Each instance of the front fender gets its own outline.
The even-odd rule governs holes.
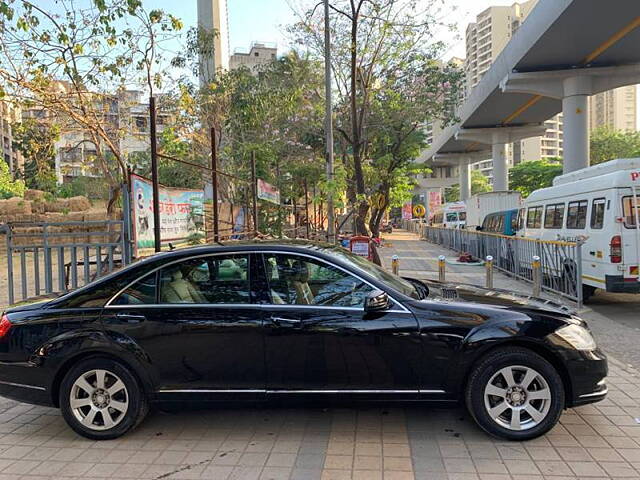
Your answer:
[[[459,359],[455,374],[451,376],[449,388],[458,394],[464,390],[467,378],[472,367],[486,354],[490,351],[501,346],[516,345],[528,348],[541,354],[555,363],[557,356],[553,352],[546,338],[564,323],[550,317],[543,319],[531,320],[517,319],[485,324],[472,329],[460,344]]]

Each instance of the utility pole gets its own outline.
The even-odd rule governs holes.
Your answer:
[[[217,157],[216,134],[215,127],[210,127],[211,145],[211,157],[212,203],[213,227],[213,237],[214,243],[220,242],[219,231],[218,192],[217,169]]]
[[[325,58],[325,124],[326,146],[326,174],[328,183],[333,181],[334,159],[333,142],[332,103],[331,58],[331,43],[329,9],[329,0],[324,0],[324,18],[325,34],[324,38]],[[327,219],[328,223],[327,232],[327,241],[331,243],[335,243],[335,227],[334,212],[333,191],[327,191]]]
[[[152,187],[153,197],[152,201],[154,226],[154,244],[155,252],[161,252],[161,246],[160,210],[159,193],[158,159],[157,148],[156,110],[155,97],[151,96],[149,105],[150,125],[151,160]]]

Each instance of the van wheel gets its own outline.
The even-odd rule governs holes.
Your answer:
[[[585,303],[590,300],[592,296],[596,293],[597,288],[589,285],[582,285],[582,292],[583,302],[586,302]]]
[[[70,427],[80,435],[95,440],[111,439],[119,437],[139,424],[146,415],[148,408],[147,400],[138,381],[124,365],[111,359],[94,357],[82,361],[69,370],[62,381],[60,389],[59,402],[63,416]]]

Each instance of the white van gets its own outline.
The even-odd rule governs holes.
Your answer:
[[[466,221],[466,206],[465,202],[460,201],[458,202],[453,202],[442,205],[441,209],[437,210],[431,218],[431,225],[440,227],[453,228],[464,228]]]
[[[635,200],[640,192],[640,158],[615,160],[556,177],[551,187],[534,191],[526,200],[521,215],[523,229],[519,233],[526,236],[546,240],[574,241],[579,240],[585,241],[582,250],[582,267],[583,295],[586,300],[599,288],[611,292],[640,293],[639,269],[640,261],[640,228],[638,204]]]

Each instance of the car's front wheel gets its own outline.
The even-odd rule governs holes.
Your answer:
[[[94,440],[111,439],[121,436],[142,421],[147,412],[147,402],[136,378],[124,365],[111,359],[103,358],[89,358],[74,366],[67,372],[61,384],[59,396],[59,402],[62,413],[69,426],[80,435]]]
[[[472,370],[467,384],[466,395],[466,402],[468,410],[482,429],[493,435],[512,440],[528,440],[542,435],[550,430],[558,422],[565,403],[562,379],[554,367],[544,358],[528,349],[511,347],[494,351],[482,358]]]

